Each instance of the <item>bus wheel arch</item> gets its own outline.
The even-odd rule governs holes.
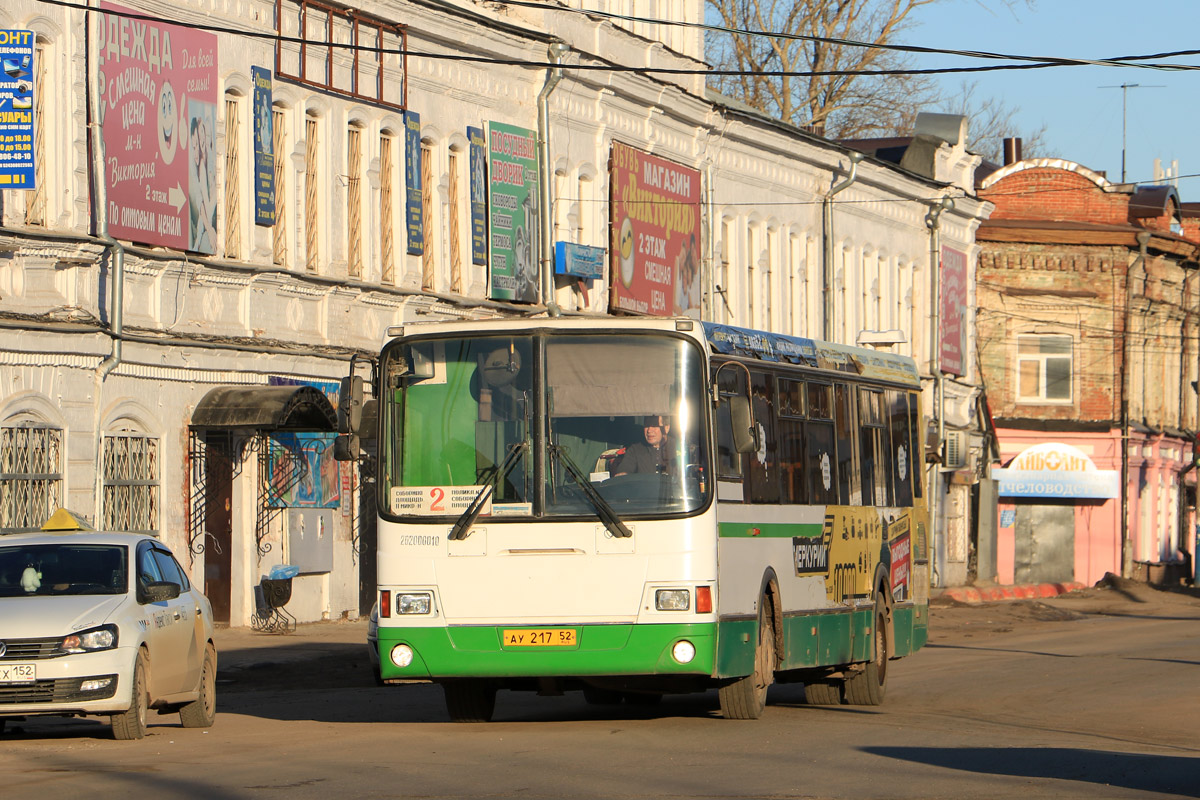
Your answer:
[[[765,709],[767,695],[770,686],[774,681],[774,673],[779,661],[778,641],[779,633],[777,619],[779,607],[777,585],[772,571],[764,579],[757,605],[756,639],[753,669],[750,674],[733,680],[720,686],[718,693],[721,712],[726,719],[758,719]]]

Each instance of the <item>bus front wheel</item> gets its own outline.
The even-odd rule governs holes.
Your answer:
[[[477,679],[469,679],[449,681],[442,684],[447,710],[452,722],[490,722],[494,712],[496,693],[496,688],[491,682]]]
[[[872,657],[863,670],[846,679],[845,684],[845,697],[847,703],[855,705],[880,705],[883,701],[886,693],[888,660],[890,648],[889,606],[883,593],[879,592],[876,597],[874,616]]]
[[[755,650],[754,669],[751,674],[719,688],[719,703],[723,716],[727,719],[758,719],[765,709],[768,689],[774,678],[775,657],[775,636],[768,597],[760,598],[758,620],[758,636]]]

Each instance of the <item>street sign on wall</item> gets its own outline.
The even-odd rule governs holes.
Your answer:
[[[490,181],[490,256],[491,298],[531,303],[538,301],[537,258],[538,215],[537,200],[538,170],[536,133],[531,130],[492,121],[489,125]]]
[[[611,210],[611,282],[610,305],[611,309],[658,316],[685,315],[698,316],[700,300],[700,172],[618,142],[613,141],[610,162]]]
[[[104,13],[96,26],[99,43],[100,116],[105,152],[104,174],[109,232],[113,237],[209,254],[216,252],[217,160],[215,145],[218,52],[217,35],[165,22]],[[101,3],[101,9],[137,16],[142,14],[111,3]]]
[[[34,35],[31,30],[0,30],[0,58],[3,68],[0,72],[0,188],[34,189],[36,177],[34,157],[34,74],[33,70],[34,52]]]

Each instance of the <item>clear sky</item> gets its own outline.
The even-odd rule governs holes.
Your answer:
[[[977,81],[976,97],[994,96],[1019,111],[1013,117],[1022,134],[1045,126],[1045,155],[1069,159],[1096,171],[1104,171],[1114,183],[1121,179],[1123,94],[1127,101],[1125,145],[1127,181],[1152,183],[1154,158],[1162,159],[1165,170],[1177,159],[1180,176],[1200,174],[1200,71],[1169,71],[1135,68],[1082,66],[940,77],[945,93],[957,94],[963,81]],[[998,0],[948,0],[919,9],[915,27],[904,34],[904,43],[940,48],[978,50],[1024,55],[1095,59],[1200,49],[1200,0],[1039,0],[1031,10],[1018,0],[1010,11]],[[912,61],[918,67],[966,66],[987,62],[941,55],[918,55]],[[1180,179],[1178,185],[1182,201],[1200,201],[1200,177]],[[1200,65],[1200,55],[1174,59],[1172,63]],[[1100,88],[1137,83],[1143,88]]]

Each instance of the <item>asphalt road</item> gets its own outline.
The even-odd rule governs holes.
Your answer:
[[[361,623],[305,626],[291,637],[266,637],[223,630],[217,724],[209,731],[182,729],[175,716],[152,718],[151,735],[139,742],[112,742],[106,722],[90,720],[33,720],[12,724],[0,740],[0,798],[138,797],[153,798],[592,798],[1135,798],[1200,796],[1200,597],[1140,590],[1096,590],[1052,600],[934,608],[932,643],[918,654],[892,664],[887,702],[879,708],[807,706],[800,686],[775,686],[762,720],[739,722],[720,719],[715,692],[668,698],[656,708],[586,706],[579,692],[556,698],[501,692],[493,724],[449,724],[438,687],[426,685],[375,687],[368,672]]]

